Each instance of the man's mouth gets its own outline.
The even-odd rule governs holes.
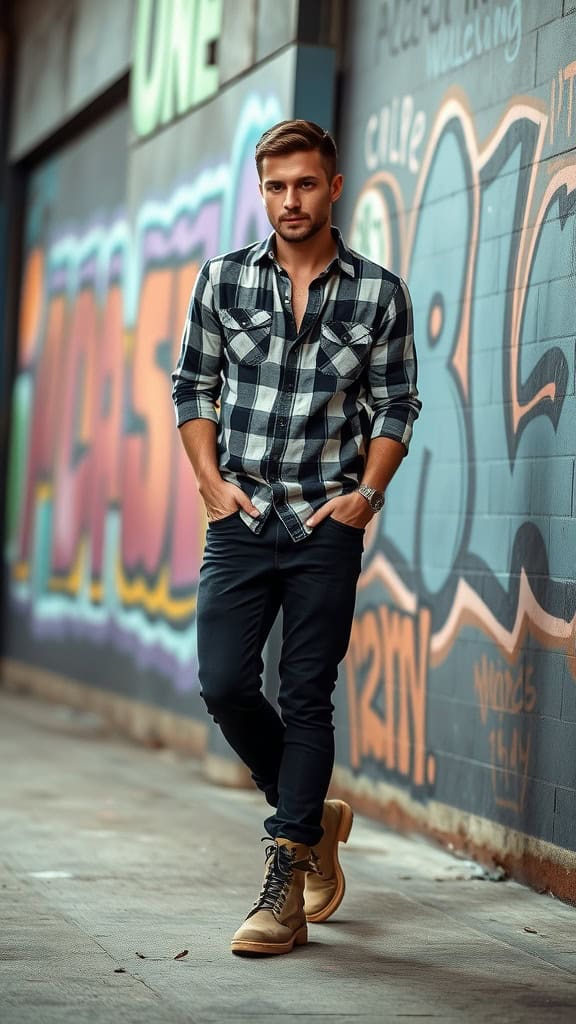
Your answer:
[[[291,217],[287,217],[281,218],[281,223],[296,223],[308,219],[303,215],[301,216]]]

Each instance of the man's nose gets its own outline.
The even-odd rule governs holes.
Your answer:
[[[295,189],[288,188],[285,197],[284,204],[287,209],[292,209],[296,208],[300,205],[297,190]]]

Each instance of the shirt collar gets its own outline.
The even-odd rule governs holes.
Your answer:
[[[352,253],[345,244],[338,228],[331,227],[332,235],[337,244],[338,252],[330,267],[337,263],[342,272],[353,278],[357,277],[357,261]],[[248,260],[252,264],[262,264],[267,261],[275,259],[275,232],[271,232],[269,236],[254,247]]]

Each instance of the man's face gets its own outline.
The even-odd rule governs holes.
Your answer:
[[[290,155],[265,157],[262,164],[262,176],[260,190],[271,225],[281,238],[288,242],[297,243],[306,241],[318,233],[330,220],[331,204],[341,195],[343,180],[342,175],[337,175],[329,182],[319,150],[294,152]]]

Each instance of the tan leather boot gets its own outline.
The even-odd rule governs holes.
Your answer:
[[[324,804],[322,823],[324,834],[320,842],[312,851],[313,869],[306,874],[305,885],[305,911],[307,922],[319,923],[327,920],[335,911],[342,901],[345,890],[345,879],[338,857],[338,844],[347,842],[353,822],[352,808],[346,803],[340,800],[327,800]]]
[[[289,953],[295,946],[307,943],[307,930],[303,896],[305,873],[311,869],[310,847],[279,837],[266,850],[266,864],[264,880],[260,894],[248,916],[232,939],[231,948],[234,953],[259,955]]]

